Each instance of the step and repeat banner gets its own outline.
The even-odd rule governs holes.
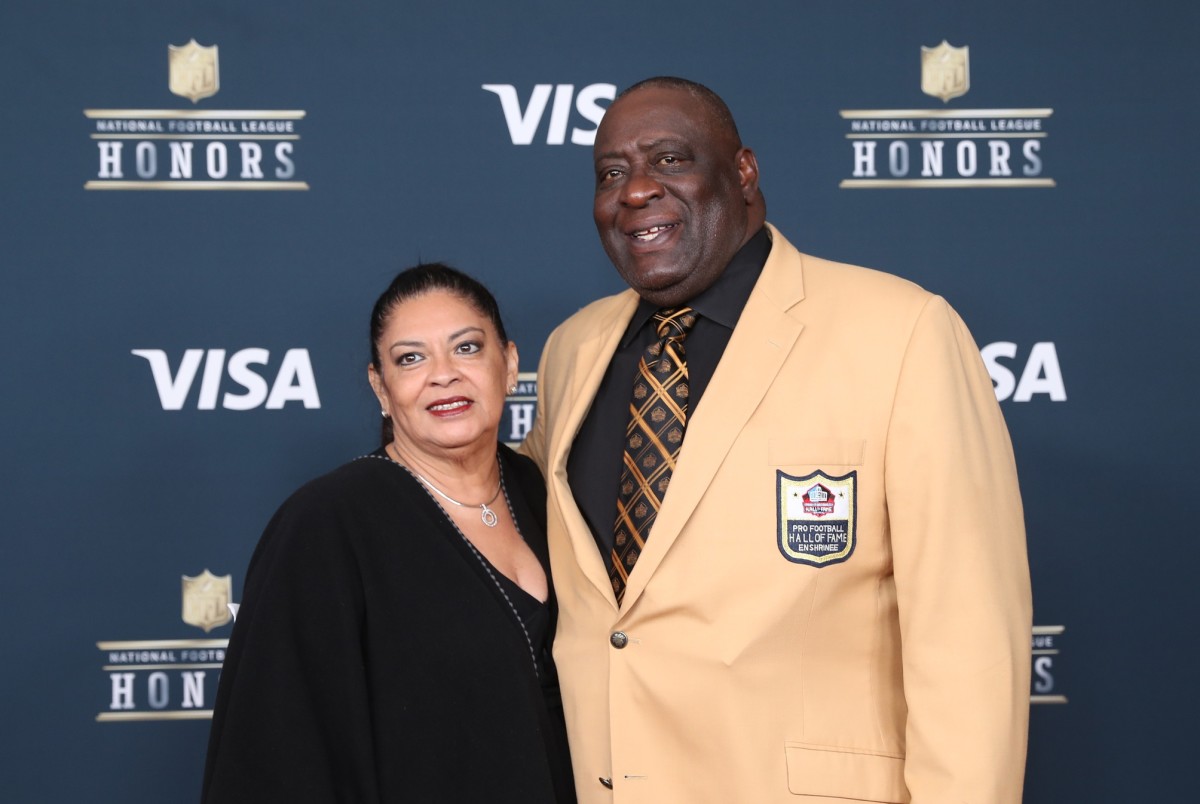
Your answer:
[[[1182,795],[1199,702],[1194,681],[1198,513],[1194,398],[1197,281],[1197,13],[1190,3],[1029,3],[708,0],[680,5],[444,2],[146,2],[50,4],[9,0],[0,11],[3,317],[4,421],[2,589],[7,633],[0,668],[3,714],[0,801],[188,802],[198,798],[211,707],[249,556],[272,511],[299,484],[378,445],[378,409],[366,381],[369,307],[400,268],[441,259],[478,276],[496,292],[521,356],[522,382],[510,400],[501,436],[519,442],[536,416],[537,360],[550,329],[586,302],[622,288],[591,224],[591,145],[605,109],[621,89],[648,75],[676,74],[708,84],[726,99],[760,164],[769,217],[801,251],[897,273],[947,297],[971,326],[1013,435],[1025,504],[1035,600],[1027,802],[1169,800]]]

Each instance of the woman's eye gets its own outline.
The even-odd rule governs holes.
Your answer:
[[[474,354],[480,351],[482,345],[477,342],[472,341],[470,342],[466,342],[459,344],[456,351],[461,354]]]
[[[410,353],[412,352],[399,355],[396,359],[396,364],[402,366],[411,365],[419,361],[422,357],[417,353]]]

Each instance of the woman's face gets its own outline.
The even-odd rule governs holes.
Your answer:
[[[490,319],[461,297],[439,289],[405,301],[392,308],[377,347],[381,368],[369,367],[369,378],[381,405],[394,422],[394,440],[402,453],[414,451],[426,455],[443,455],[476,447],[494,450],[507,389],[517,381],[518,357],[514,343],[502,344]]]

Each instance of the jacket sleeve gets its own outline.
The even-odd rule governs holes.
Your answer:
[[[939,297],[932,297],[918,317],[905,353],[889,425],[885,463],[887,500],[902,643],[904,692],[908,708],[905,778],[914,803],[954,802],[1020,803],[1027,741],[1032,607],[1021,501],[1010,440],[988,376],[971,335],[957,314]]]
[[[330,505],[311,505],[302,490],[280,509],[264,533],[248,570],[242,602],[223,668],[215,707],[202,795],[204,804],[328,802],[378,802],[362,632],[364,612],[362,587],[353,553]]]

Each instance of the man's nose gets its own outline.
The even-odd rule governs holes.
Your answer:
[[[664,189],[661,183],[646,171],[638,170],[630,173],[622,189],[621,198],[621,203],[628,206],[643,207],[653,199],[663,197]]]

